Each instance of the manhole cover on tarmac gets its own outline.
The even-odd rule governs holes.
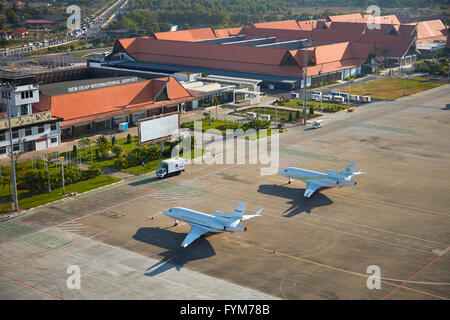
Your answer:
[[[122,217],[126,215],[122,213],[112,212],[114,211],[107,211],[105,212],[99,213],[102,215],[110,218],[117,219],[121,218]]]

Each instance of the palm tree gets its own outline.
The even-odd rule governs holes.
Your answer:
[[[213,103],[216,108],[216,119],[218,119],[218,109],[219,101],[217,97],[215,99],[214,97]]]

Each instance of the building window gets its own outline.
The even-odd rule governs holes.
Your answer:
[[[19,132],[16,128],[16,130],[12,130],[12,137],[14,138],[18,138],[19,136]]]
[[[2,141],[6,140],[6,132],[2,132],[1,134],[0,132],[0,141]]]
[[[32,135],[32,129],[31,128],[27,128],[26,130],[25,128],[25,136],[29,136]]]
[[[38,128],[38,133],[43,133],[45,130],[44,125],[39,125]]]
[[[6,154],[6,147],[1,147],[0,150],[0,154]]]
[[[25,97],[25,93],[23,92],[21,92],[21,99],[24,99]]]
[[[51,127],[52,132],[53,131],[57,130],[57,124],[56,123],[52,123],[50,129]]]
[[[51,143],[57,143],[58,139],[56,138],[51,138]]]
[[[13,147],[13,151],[19,151],[20,149],[20,148],[19,144],[14,144]]]
[[[33,96],[33,91],[31,91],[29,93],[31,99]]]
[[[21,106],[21,115],[27,115],[28,113],[28,106],[29,105],[25,104]]]

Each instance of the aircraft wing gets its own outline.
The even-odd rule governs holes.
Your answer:
[[[192,224],[191,227],[191,229],[189,233],[184,240],[181,245],[182,247],[186,247],[201,236],[209,231],[207,228]]]
[[[305,197],[309,198],[317,189],[321,187],[322,186],[309,182],[307,183],[307,187],[305,191],[304,196]]]

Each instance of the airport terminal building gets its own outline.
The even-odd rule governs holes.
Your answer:
[[[183,105],[196,99],[187,92],[174,77],[166,77],[151,79],[146,79],[131,76],[127,77],[101,78],[59,82],[40,86],[40,101],[33,107],[41,112],[50,111],[53,115],[61,119],[61,140],[68,140],[102,132],[109,129],[117,129],[120,123],[126,122],[130,126],[136,126],[139,120],[148,117],[170,113],[179,112]]]
[[[370,27],[370,16],[358,14],[331,16],[324,19],[305,21],[288,20],[254,24],[239,28],[219,29],[207,28],[156,33],[152,33],[147,37],[123,39],[117,40],[111,53],[102,61],[97,61],[95,67],[114,72],[152,72],[167,75],[183,72],[204,73],[212,75],[245,79],[259,80],[261,88],[288,90],[304,87],[305,79],[308,86],[324,82],[339,80],[372,72],[379,66],[390,67],[412,66],[420,53],[417,48],[417,44],[429,41],[442,41],[448,38],[447,30],[440,20],[417,23],[402,23],[395,15],[379,17],[379,27]]]

